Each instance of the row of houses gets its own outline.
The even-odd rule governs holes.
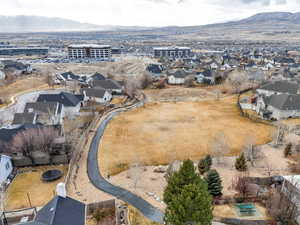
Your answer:
[[[0,151],[3,153],[8,153],[7,149],[15,136],[19,133],[31,129],[39,129],[47,127],[51,127],[55,128],[63,139],[64,135],[63,133],[64,121],[65,118],[69,118],[73,119],[80,115],[81,108],[86,106],[88,103],[97,104],[102,104],[106,105],[110,103],[114,95],[122,95],[123,91],[123,88],[121,84],[115,80],[109,79],[98,73],[87,79],[89,85],[81,88],[79,93],[77,94],[64,91],[53,94],[40,94],[35,102],[26,102],[23,112],[15,113],[10,126],[0,128]],[[7,180],[12,171],[12,166],[6,166],[7,163],[12,161],[8,155],[1,155],[0,162],[0,184]],[[79,76],[68,76],[68,80],[73,79],[80,80]],[[66,74],[62,74],[61,79],[65,77]]]
[[[241,106],[244,108],[253,110],[264,119],[277,120],[300,117],[300,85],[296,81],[292,82],[290,81],[283,80],[279,81],[275,81],[269,82],[263,85],[256,89],[256,94],[250,98],[252,99],[241,99]]]

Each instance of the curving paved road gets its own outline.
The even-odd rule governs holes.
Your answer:
[[[93,185],[99,189],[112,195],[124,201],[138,209],[142,214],[151,220],[159,223],[163,224],[163,214],[162,212],[140,197],[127,190],[117,186],[115,186],[108,182],[101,174],[99,169],[98,158],[98,154],[99,144],[103,135],[105,129],[109,121],[116,115],[121,112],[137,107],[139,105],[135,105],[124,109],[118,109],[108,114],[103,120],[100,125],[97,129],[96,133],[92,140],[89,151],[88,156],[87,166],[88,174],[89,178]]]

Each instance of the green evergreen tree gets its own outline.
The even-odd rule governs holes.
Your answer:
[[[208,154],[205,158],[206,161],[208,166],[209,166],[209,170],[211,168],[212,164],[212,159],[211,155]]]
[[[246,160],[243,152],[236,160],[235,164],[235,168],[239,171],[246,171],[247,169],[247,165]]]
[[[284,151],[284,157],[286,157],[286,158],[292,155],[292,143],[288,143],[285,148]]]
[[[207,174],[205,179],[208,185],[208,190],[213,197],[219,196],[222,195],[222,189],[223,189],[222,185],[222,181],[219,174],[216,170],[210,170]]]
[[[199,184],[189,184],[184,186],[180,194],[174,197],[171,202],[170,201],[167,207],[164,219],[166,225],[186,225],[190,224],[195,225],[211,225],[213,217],[212,210],[213,212],[212,198],[207,189],[207,184],[203,181]]]
[[[180,168],[178,172],[174,172],[168,179],[168,183],[166,188],[164,192],[163,199],[166,204],[169,204],[174,197],[180,194],[184,186],[190,184],[200,184],[202,180],[199,176],[200,175],[196,174],[194,165],[192,161],[190,160],[185,160]]]

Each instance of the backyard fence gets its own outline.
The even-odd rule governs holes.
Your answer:
[[[21,222],[27,222],[31,221],[35,218],[37,211],[35,207],[31,208],[23,209],[19,210],[3,212],[0,216],[0,225],[5,225],[18,224]]]
[[[244,219],[228,218],[219,218],[218,221],[226,224],[235,225],[276,225],[276,223],[275,221],[267,220],[248,220]]]
[[[273,124],[267,121],[262,119],[255,115],[252,115],[248,113],[244,110],[245,108],[243,106],[244,103],[241,103],[240,100],[241,94],[242,94],[251,90],[253,89],[252,88],[248,89],[239,93],[237,101],[237,106],[240,112],[240,113],[242,116],[247,118],[253,121],[253,122],[260,123],[267,125],[275,126]]]
[[[116,204],[115,199],[111,199],[111,200],[104,201],[95,203],[91,203],[87,205],[87,215],[89,215],[93,213],[96,209],[112,209],[110,208],[114,209],[116,208]]]

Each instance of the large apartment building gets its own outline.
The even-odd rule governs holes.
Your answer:
[[[5,48],[0,48],[0,55],[12,55],[10,56],[17,55],[29,55],[27,56],[36,55],[47,55],[49,50],[48,48],[36,47],[14,47],[16,48],[8,47],[3,47]]]
[[[104,45],[88,44],[84,44],[82,45],[69,45],[68,48],[68,54],[69,58],[75,59],[80,58],[95,58],[99,59],[106,60],[110,59],[112,54],[110,45]]]
[[[191,49],[188,47],[156,47],[158,48],[154,48],[154,57],[157,58],[165,57],[168,58],[178,59],[182,58],[182,59],[186,58],[190,58],[191,56]]]

